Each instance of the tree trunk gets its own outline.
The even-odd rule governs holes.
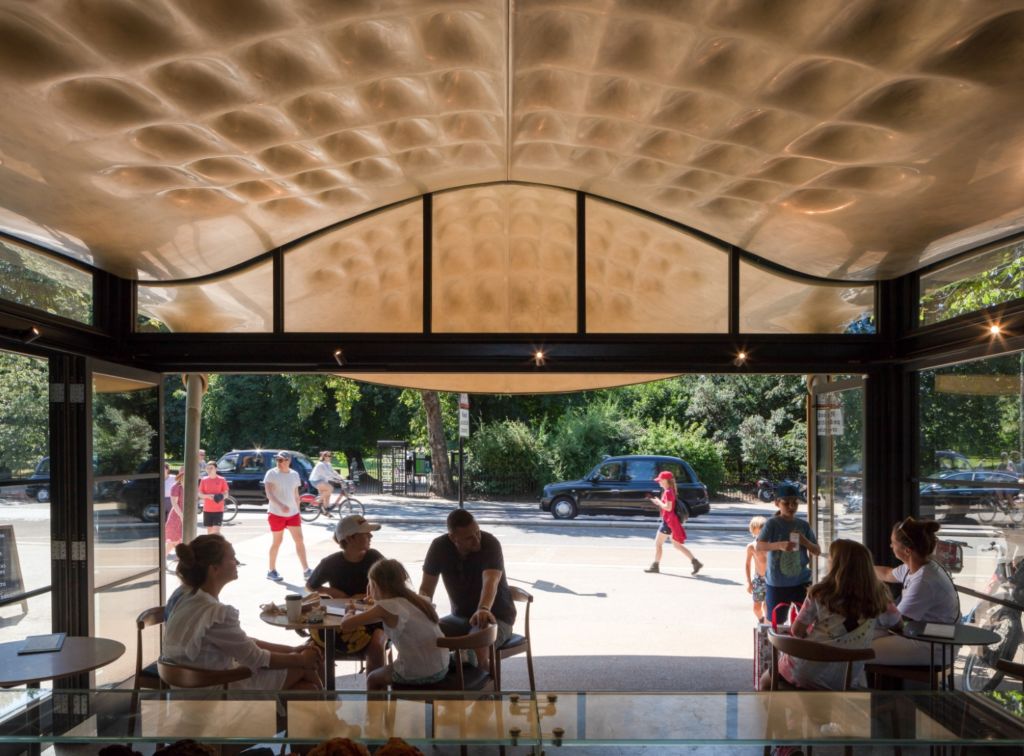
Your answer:
[[[440,403],[438,392],[425,390],[420,392],[427,419],[428,437],[431,451],[432,463],[432,472],[430,488],[430,493],[444,498],[454,498],[456,494],[449,466],[447,448]]]

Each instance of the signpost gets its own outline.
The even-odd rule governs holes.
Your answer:
[[[459,398],[459,472],[458,501],[460,509],[464,508],[464,439],[469,438],[469,398],[467,393],[460,393]]]

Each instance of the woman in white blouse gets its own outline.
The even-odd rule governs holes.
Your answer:
[[[168,662],[219,670],[242,666],[249,667],[253,675],[231,687],[260,690],[300,689],[315,690],[323,688],[318,670],[322,668],[322,655],[316,646],[308,644],[292,647],[250,638],[240,627],[238,609],[220,602],[219,595],[224,586],[238,577],[234,548],[220,534],[199,536],[188,544],[178,544],[176,550],[179,560],[176,572],[184,585],[172,607],[165,625],[162,659]]]

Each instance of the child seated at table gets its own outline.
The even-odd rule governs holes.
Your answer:
[[[828,574],[818,583],[812,586],[791,631],[793,636],[844,648],[865,649],[871,646],[876,624],[893,625],[901,619],[887,589],[875,574],[871,553],[865,546],[850,540],[840,539],[833,542],[829,550],[830,566]],[[842,690],[846,663],[818,662],[794,658],[784,654],[779,659],[779,672],[790,683],[801,688],[832,690]],[[852,680],[859,685],[863,685],[863,663],[855,663]]]
[[[341,625],[342,632],[348,632],[361,626],[382,622],[385,633],[397,649],[398,657],[394,662],[374,670],[367,675],[367,690],[385,690],[391,682],[407,685],[432,684],[443,680],[449,669],[449,650],[437,646],[436,642],[442,635],[436,611],[431,603],[412,589],[408,573],[399,561],[391,559],[383,559],[374,563],[369,572],[368,595],[375,602],[372,608],[360,613],[348,612]]]

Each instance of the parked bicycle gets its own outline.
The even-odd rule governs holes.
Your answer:
[[[340,485],[340,489],[331,495],[326,505],[322,506],[314,494],[305,494],[300,497],[300,517],[307,522],[311,522],[317,519],[322,514],[327,517],[337,516],[340,518],[351,515],[365,515],[364,505],[352,495],[355,491],[356,485],[353,480],[343,480]]]
[[[994,666],[999,658],[1013,661],[1020,651],[1024,633],[1022,629],[1020,607],[1024,605],[1024,558],[1008,558],[1005,542],[992,541],[989,547],[979,550],[996,552],[996,568],[986,588],[986,594],[1007,603],[983,600],[963,618],[965,622],[995,631],[1001,637],[998,642],[981,649],[973,649],[964,660],[963,682],[965,690],[983,692],[995,690],[1003,679],[1003,673]]]
[[[223,514],[223,523],[228,523],[235,519],[239,511],[239,507],[237,502],[232,496],[228,495],[223,498],[224,507]],[[198,497],[198,513],[202,516],[203,508],[203,497]]]

